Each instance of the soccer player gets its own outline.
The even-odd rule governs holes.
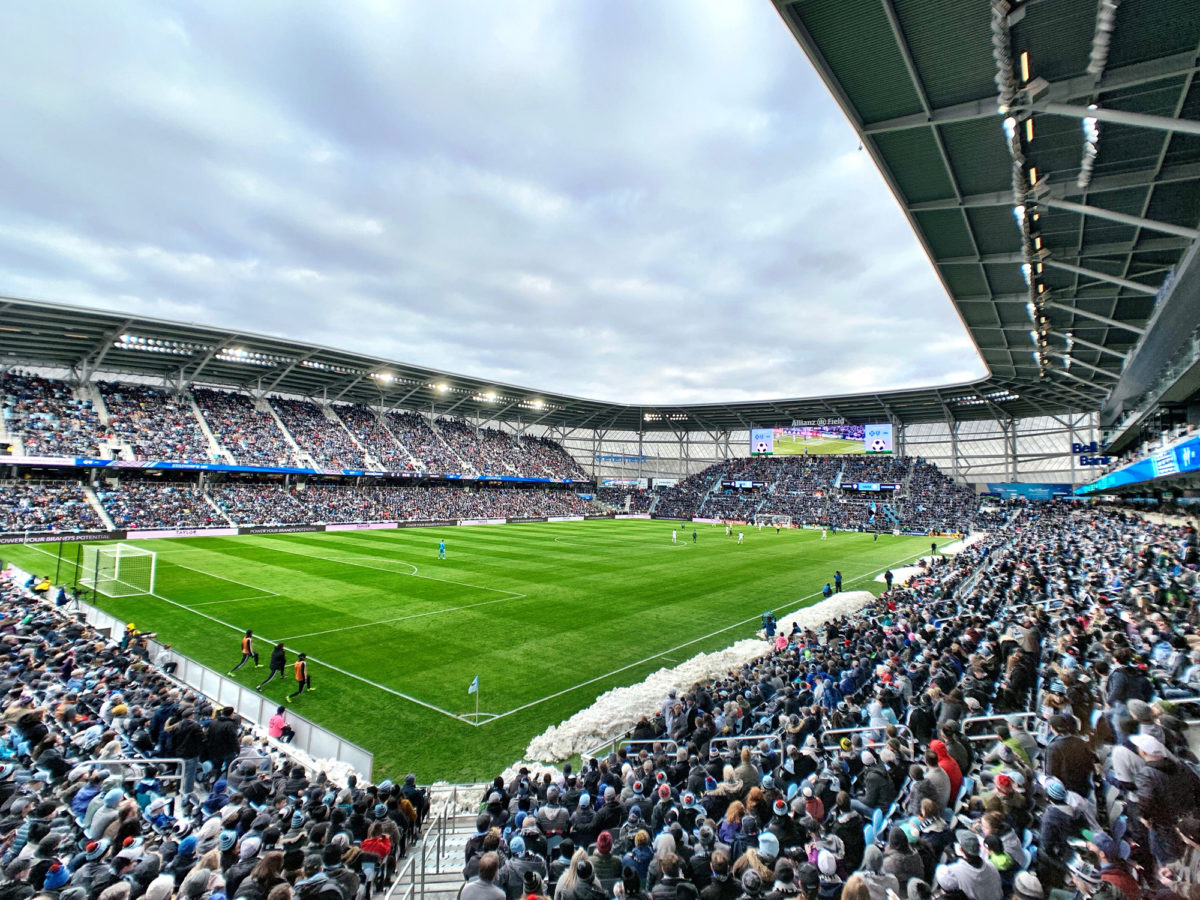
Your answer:
[[[672,533],[672,542],[673,544],[677,543],[677,530],[673,528]]]
[[[694,527],[692,536],[693,538],[693,543],[696,544],[698,539],[697,536],[697,532]]]
[[[737,537],[737,544],[741,545],[744,541],[744,533],[739,530]]]
[[[273,648],[269,662],[270,666],[270,672],[267,679],[256,686],[256,690],[260,692],[278,674],[282,681],[285,677],[286,654],[283,642],[277,642]]]
[[[241,641],[241,648],[242,656],[240,662],[227,674],[231,675],[239,669],[246,663],[248,659],[253,659],[256,668],[260,668],[259,656],[253,647],[253,633],[252,629],[247,629]]]
[[[312,692],[311,679],[307,667],[307,657],[305,653],[300,653],[297,660],[294,664],[294,677],[298,685],[297,690],[286,697],[287,701],[290,702],[296,697],[303,693],[306,689]]]
[[[822,541],[827,540],[828,534],[827,528],[823,526],[822,529],[822,534],[821,539]]]
[[[443,539],[439,541],[438,552],[438,558],[443,560],[446,558],[445,553],[445,540]]]

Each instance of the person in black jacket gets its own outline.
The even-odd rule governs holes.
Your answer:
[[[185,795],[191,793],[194,789],[199,760],[204,749],[205,731],[195,720],[193,708],[189,706],[181,709],[178,718],[166,724],[165,729],[170,736],[170,752],[183,760],[183,777],[182,790]]]
[[[282,681],[285,677],[286,655],[284,642],[277,642],[273,648],[269,662],[269,666],[270,670],[267,678],[256,686],[256,691],[261,692],[264,687],[278,674]]]
[[[218,713],[217,717],[209,725],[206,732],[207,750],[214,767],[214,776],[227,772],[228,767],[237,756],[240,750],[240,726],[233,716],[235,710],[231,707],[224,707]]]

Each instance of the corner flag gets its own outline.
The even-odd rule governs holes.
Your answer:
[[[479,680],[479,676],[477,674],[472,681],[468,688],[468,694],[478,693]]]

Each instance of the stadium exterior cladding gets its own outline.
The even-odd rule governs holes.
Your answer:
[[[1092,411],[1071,395],[995,377],[958,385],[814,398],[773,399],[747,402],[655,406],[598,401],[520,387],[286,339],[71,306],[3,297],[0,301],[0,366],[29,366],[67,370],[83,381],[97,373],[151,379],[169,388],[183,389],[194,383],[391,408],[404,408],[556,428],[642,432],[717,432],[786,425],[797,419],[840,417],[853,422],[892,421],[898,424],[1012,418]]]

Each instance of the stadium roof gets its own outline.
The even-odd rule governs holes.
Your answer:
[[[1124,373],[1126,357],[1147,329],[1162,283],[1200,234],[1200,4],[1193,0],[972,0],[774,0],[778,11],[839,103],[907,215],[991,373],[993,380],[1047,405],[1099,409]],[[1141,372],[1119,392],[1123,401],[1142,391],[1152,373]],[[1200,319],[1200,297],[1189,304],[1191,329]]]
[[[903,423],[1016,417],[1098,410],[1112,397],[1136,398],[1164,364],[1164,341],[1148,341],[1159,324],[1180,340],[1200,318],[1200,302],[1171,302],[1163,281],[1197,239],[1200,202],[1200,6],[1195,0],[1033,0],[1021,3],[947,0],[775,0],[776,7],[853,125],[908,217],[991,374],[971,384],[831,397],[706,404],[634,405],[569,397],[273,337],[22,300],[0,300],[0,363],[40,364],[230,386],[558,426],[624,430],[733,430],[836,415],[859,423],[890,418]]]

